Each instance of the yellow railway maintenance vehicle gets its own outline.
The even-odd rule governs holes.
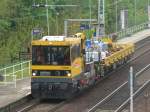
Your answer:
[[[32,43],[32,67],[31,88],[32,96],[36,98],[40,98],[45,99],[49,98],[52,99],[65,99],[69,98],[85,88],[87,88],[92,85],[101,78],[107,75],[108,72],[114,69],[116,69],[117,66],[122,64],[126,61],[127,61],[134,51],[134,47],[133,44],[118,44],[110,43],[112,44],[108,46],[107,47],[108,43],[104,44],[104,49],[102,49],[102,43],[100,46],[99,42],[92,41],[86,41],[86,36],[82,33],[77,33],[74,37],[54,36],[44,36],[42,39],[38,40],[33,40]],[[107,49],[109,51],[105,52],[103,52]],[[89,42],[90,44],[91,45],[86,44]]]

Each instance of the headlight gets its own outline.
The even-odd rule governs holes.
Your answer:
[[[71,77],[71,73],[68,73],[67,76],[70,77]]]
[[[37,75],[37,71],[32,71],[32,76],[36,76]]]
[[[36,76],[36,73],[33,72],[32,75],[35,76]]]

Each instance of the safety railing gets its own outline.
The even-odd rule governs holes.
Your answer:
[[[120,31],[116,33],[118,38],[116,39],[120,39],[126,36],[129,36],[137,32],[145,29],[149,27],[148,26],[149,22],[147,22],[137,25],[134,26]]]
[[[21,63],[10,66],[0,69],[0,85],[14,84],[14,85],[16,89],[16,84],[17,80],[23,79],[29,77],[30,75],[30,67],[31,61],[24,61],[26,62],[21,62]]]

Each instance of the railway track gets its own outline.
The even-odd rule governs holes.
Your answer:
[[[108,95],[120,85],[127,79],[127,76],[123,73],[126,72],[130,64],[129,63],[129,62],[133,64],[135,69],[135,71],[137,71],[141,68],[145,66],[148,61],[141,60],[141,59],[146,58],[146,60],[148,60],[146,56],[150,54],[150,38],[147,38],[137,43],[136,44],[136,51],[134,55],[134,58],[129,61],[126,65],[121,67],[115,71],[113,71],[109,77],[101,81],[101,82],[91,89],[86,90],[86,91],[85,95],[84,93],[74,98],[70,101],[62,101],[55,103],[50,101],[46,102],[36,101],[29,101],[31,102],[30,104],[28,103],[18,109],[17,112],[42,112],[40,111],[47,112],[55,112],[53,111],[60,112],[81,112],[89,110],[91,106],[99,101]],[[143,64],[140,64],[140,62],[143,62]],[[138,64],[141,66],[136,66]],[[117,80],[117,82],[114,81]],[[113,87],[111,86],[114,85]],[[120,75],[121,74],[123,75]]]
[[[32,95],[26,96],[29,97],[31,98],[28,98],[28,101],[27,98],[22,99],[16,103],[12,104],[16,106],[13,107],[12,105],[8,106],[8,108],[4,110],[4,109],[0,111],[13,112],[42,112],[40,111],[44,112],[48,112],[47,110],[53,111],[57,109],[57,108],[62,106],[65,102],[66,101],[60,100],[45,100],[33,99],[31,96]]]
[[[30,108],[28,111],[29,112],[45,112],[54,111],[58,108],[59,108],[64,105],[65,101],[59,101],[61,100],[56,101],[56,100],[52,102],[53,101],[46,100],[48,101],[42,101],[37,105],[33,108]],[[23,111],[26,112],[27,112],[27,111]]]
[[[120,112],[121,108],[122,110],[124,106],[127,105],[128,101],[129,103],[129,84],[127,80],[125,83],[124,83],[120,86],[114,91],[102,100],[95,105],[90,109],[89,110],[88,112],[96,112],[94,111],[98,112],[99,111],[100,112],[100,110],[111,110],[115,112]],[[139,84],[135,85],[134,89],[135,87],[134,92],[135,90],[134,96],[138,95],[141,91],[144,88],[148,85],[150,84],[150,80],[147,80],[149,81],[146,81],[139,85],[137,85]],[[138,72],[137,72],[135,76],[136,76],[136,81],[138,81],[138,76],[141,75],[142,77],[147,70],[150,71],[150,64],[149,64]],[[150,79],[150,77],[148,78]],[[96,111],[97,109],[98,111]],[[120,105],[121,104],[123,105]]]
[[[144,39],[136,43],[135,42],[136,49],[139,49],[144,47],[144,46],[149,44],[150,42],[150,37],[148,37]]]
[[[150,101],[150,96],[149,98],[150,94],[150,85],[147,86],[149,87],[147,87],[140,93],[138,95],[134,100],[133,110],[136,112],[149,112],[150,110],[150,105],[149,107]],[[127,110],[128,112],[129,108],[129,102],[127,105],[122,108],[119,109],[123,110],[121,112],[124,110]],[[150,72],[150,70],[148,70],[147,73],[148,75]]]

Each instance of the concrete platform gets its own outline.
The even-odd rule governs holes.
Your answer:
[[[30,78],[28,78],[21,80],[17,81],[17,85],[15,89],[14,85],[10,85],[4,86],[5,85],[0,85],[0,108],[7,105],[20,99],[26,96],[31,93]]]
[[[26,96],[31,93],[30,78],[27,78],[19,81],[17,81],[17,86],[18,87],[14,88],[14,85],[1,86],[0,84],[0,108],[7,105],[20,99]],[[145,29],[147,30],[144,30],[135,34],[130,37],[128,37],[118,40],[119,43],[126,43],[131,42],[135,43],[149,36],[150,36],[150,29]]]
[[[130,43],[135,43],[145,38],[150,36],[150,29],[145,29],[147,30],[144,30],[134,34],[134,35],[129,36],[131,37],[126,37],[119,40],[118,39],[118,43],[127,43],[132,42]]]

